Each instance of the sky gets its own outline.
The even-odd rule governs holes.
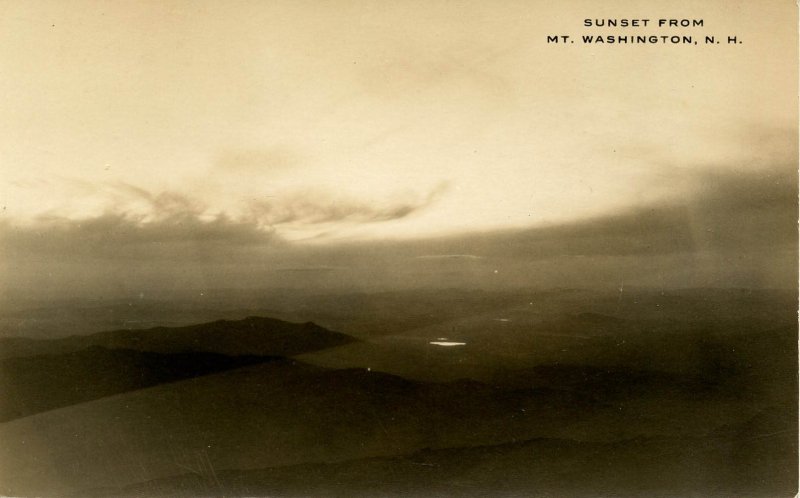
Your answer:
[[[797,10],[793,1],[622,2],[470,1],[93,1],[1,1],[0,34],[0,160],[1,242],[10,287],[69,287],[69,283],[102,259],[97,281],[130,278],[134,262],[154,264],[179,245],[204,254],[203,265],[234,265],[218,275],[229,275],[255,264],[270,272],[298,266],[287,254],[325,253],[301,268],[322,268],[346,247],[353,255],[388,243],[421,249],[413,257],[449,255],[425,253],[425,240],[476,240],[486,234],[543,230],[667,206],[708,206],[709,192],[727,195],[746,179],[780,178],[779,191],[765,194],[787,212],[796,213],[796,198],[784,195],[787,183],[794,190],[797,155]],[[547,34],[629,34],[633,31],[583,27],[585,18],[704,19],[703,28],[647,28],[636,34],[736,35],[742,44],[696,45],[557,45],[545,43]],[[765,211],[742,211],[756,235]],[[707,249],[695,244],[682,252],[699,253]]]

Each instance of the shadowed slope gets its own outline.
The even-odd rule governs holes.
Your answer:
[[[3,399],[0,405],[0,423],[56,408],[63,407],[115,394],[259,363],[273,361],[280,357],[252,356],[229,356],[212,353],[180,353],[164,354],[121,349],[110,350],[99,346],[93,346],[85,350],[58,355],[43,355],[31,357],[11,358],[0,361],[0,383],[3,387]]]

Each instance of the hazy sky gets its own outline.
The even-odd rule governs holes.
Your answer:
[[[795,172],[797,158],[797,15],[794,1],[509,1],[63,1],[4,1],[0,25],[0,168],[3,232],[14,252],[45,233],[44,255],[91,240],[120,244],[174,240],[264,244],[309,239],[316,245],[335,242],[404,239],[568,223],[656,205],[692,202],[714,187],[709,178]],[[635,34],[692,34],[701,45],[547,45],[547,34],[634,34],[634,30],[584,28],[583,18],[651,18],[651,26]],[[657,28],[659,18],[703,18],[703,28]],[[743,44],[702,45],[704,35],[737,36]]]
[[[796,66],[795,2],[589,2],[425,2],[340,1],[154,2],[5,2],[0,24],[3,104],[0,146],[5,217],[16,224],[43,215],[80,219],[111,212],[143,216],[143,221],[163,215],[146,198],[163,193],[182,195],[209,219],[223,211],[233,218],[255,216],[290,239],[325,232],[328,236],[413,235],[532,224],[580,217],[685,192],[684,168],[752,167],[756,134],[795,125]],[[738,35],[744,44],[711,46],[555,46],[544,43],[547,34],[608,32],[581,26],[584,18],[703,18],[706,27],[688,29],[694,34]],[[641,32],[660,34],[682,31],[652,28]]]

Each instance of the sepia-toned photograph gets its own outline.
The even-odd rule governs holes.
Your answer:
[[[794,497],[798,492],[798,6],[794,0],[563,0],[0,0],[0,493],[21,498],[459,498],[695,498]]]

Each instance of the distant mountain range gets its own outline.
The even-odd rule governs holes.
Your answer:
[[[93,346],[99,346],[110,349],[126,349],[167,354],[189,352],[204,352],[231,355],[288,356],[346,344],[356,340],[350,336],[325,329],[311,322],[297,324],[275,319],[259,317],[249,317],[242,320],[231,321],[223,320],[203,324],[177,327],[158,327],[141,330],[120,330],[48,340],[39,340],[23,338],[0,338],[0,358],[5,358],[46,354],[60,354],[77,351]]]

